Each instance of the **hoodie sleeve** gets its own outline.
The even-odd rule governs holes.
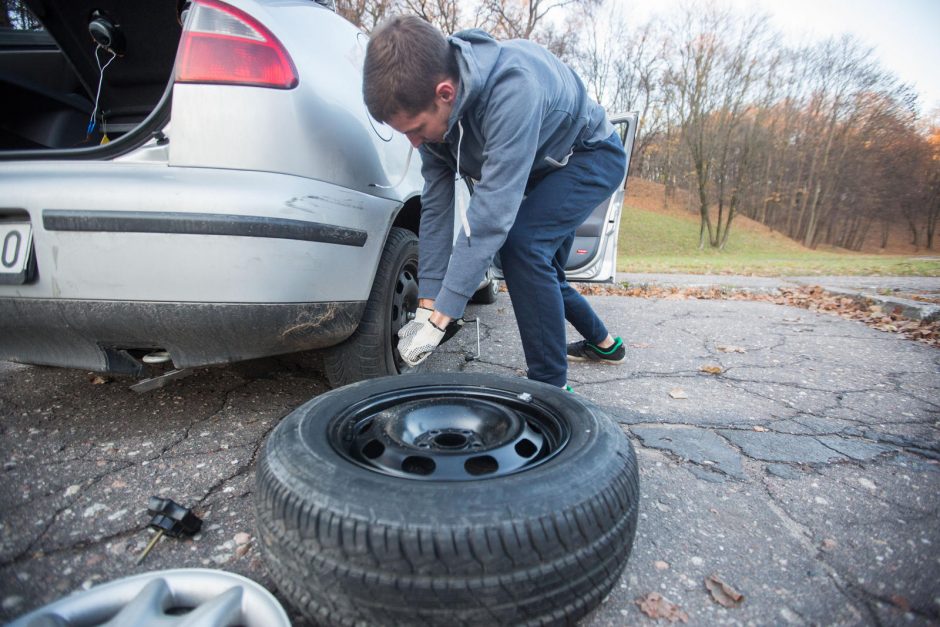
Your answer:
[[[422,160],[421,172],[425,182],[422,197],[420,220],[419,259],[419,298],[436,299],[444,278],[451,255],[454,226],[454,200],[455,172],[444,160],[429,148],[423,146],[418,150]]]
[[[521,68],[514,68],[501,75],[492,88],[483,112],[481,129],[485,138],[480,182],[476,184],[467,212],[471,234],[469,238],[461,231],[454,245],[443,283],[435,302],[435,309],[453,318],[460,317],[496,254],[504,242],[517,214],[537,151],[542,115],[542,103],[532,95],[543,93],[535,78]]]

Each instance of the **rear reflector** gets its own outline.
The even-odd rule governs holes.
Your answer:
[[[258,86],[290,90],[298,84],[297,71],[285,48],[275,36],[255,19],[237,8],[215,0],[200,0],[194,3],[185,25],[177,57],[176,81],[183,83],[209,83]]]

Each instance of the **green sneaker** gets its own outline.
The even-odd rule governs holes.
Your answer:
[[[618,364],[623,363],[626,359],[626,354],[622,339],[618,336],[611,347],[603,349],[584,340],[577,342],[571,343],[567,345],[567,356],[570,361],[587,361],[611,364]]]

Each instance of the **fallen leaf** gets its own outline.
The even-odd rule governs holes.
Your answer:
[[[669,569],[670,565],[666,562],[661,560],[658,560],[654,562],[654,567],[658,570],[665,570]]]
[[[705,578],[704,582],[712,597],[716,602],[725,607],[732,608],[740,606],[743,601],[744,596],[733,588],[722,581],[714,574]]]
[[[670,396],[675,399],[687,399],[688,397],[687,393],[682,389],[677,387],[672,389],[669,393]]]
[[[656,592],[650,592],[644,597],[636,599],[635,602],[639,607],[642,612],[651,618],[657,619],[662,618],[672,622],[680,621],[684,623],[688,623],[688,614]]]
[[[768,429],[764,427],[759,425],[755,425],[754,427],[753,425],[753,430],[757,432],[766,432],[769,430]]]
[[[715,375],[721,374],[723,370],[721,366],[715,365],[702,365],[699,370],[705,373]]]
[[[900,609],[905,612],[909,612],[911,608],[909,600],[903,596],[899,594],[895,594],[890,597],[891,602]]]
[[[95,375],[89,374],[89,380],[92,385],[100,385],[108,383],[112,379],[104,377],[99,375]]]
[[[721,352],[728,353],[746,353],[746,349],[744,347],[729,345],[716,345],[717,350]]]
[[[236,551],[235,550],[236,557],[240,558],[244,556],[250,549],[250,545],[245,544],[237,546]]]
[[[235,543],[240,546],[250,543],[251,538],[250,534],[244,532],[240,532],[235,534],[234,539]]]

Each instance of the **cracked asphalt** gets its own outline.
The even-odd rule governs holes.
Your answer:
[[[634,601],[654,591],[687,612],[690,625],[761,624],[915,625],[940,623],[940,351],[840,318],[762,302],[647,299],[601,296],[590,299],[607,324],[627,343],[628,362],[620,366],[573,364],[568,375],[575,391],[605,408],[633,440],[640,463],[642,502],[636,545],[621,581],[601,607],[582,622],[589,627],[651,623]],[[293,408],[328,389],[312,355],[240,367],[202,369],[155,392],[138,396],[125,378],[94,385],[86,372],[0,363],[0,591],[0,619],[6,620],[74,591],[134,573],[173,567],[213,567],[237,572],[272,587],[253,537],[252,490],[256,455],[267,433]],[[483,355],[475,361],[476,335],[472,324],[428,361],[431,370],[521,374],[524,361],[508,296],[503,292],[495,305],[470,307],[467,318],[480,317]],[[134,561],[149,539],[147,498],[157,493],[193,507],[206,522],[193,539],[161,541],[141,566]],[[744,595],[741,606],[727,609],[713,601],[703,582],[712,573]],[[720,374],[706,374],[702,366],[719,366]]]

